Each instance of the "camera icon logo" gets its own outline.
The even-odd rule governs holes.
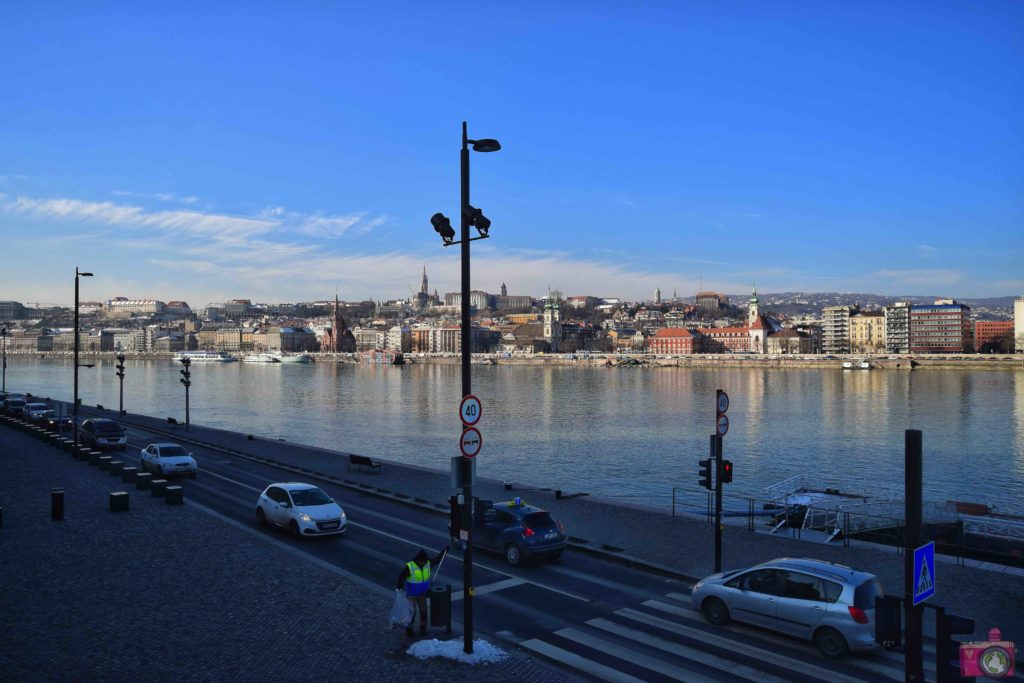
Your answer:
[[[959,650],[960,676],[971,677],[981,676],[993,678],[1000,678],[1014,675],[1015,665],[1015,646],[1013,642],[1003,640],[999,628],[991,628],[988,641],[962,643]]]

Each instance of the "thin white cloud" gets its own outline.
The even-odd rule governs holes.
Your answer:
[[[935,255],[939,251],[937,247],[925,244],[917,244],[916,247],[920,256],[924,258],[929,258]]]
[[[906,285],[953,285],[964,281],[964,273],[956,269],[908,269],[904,270],[891,269],[872,272],[867,275],[868,281],[883,281],[887,284]]]

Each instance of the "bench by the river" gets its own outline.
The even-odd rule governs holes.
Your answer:
[[[349,458],[348,469],[351,469],[353,466],[370,468],[371,470],[375,470],[380,474],[382,466],[380,462],[374,460],[369,457],[355,454],[349,454]]]

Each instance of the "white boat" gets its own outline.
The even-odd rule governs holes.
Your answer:
[[[871,366],[869,362],[865,361],[860,361],[858,364],[858,368],[861,369],[866,369],[870,370]]]
[[[289,353],[273,352],[275,353],[268,354],[275,358],[278,362],[285,363],[312,363],[312,356],[304,353]]]
[[[225,352],[205,351],[183,351],[176,354],[174,358],[175,361],[180,361],[187,358],[192,362],[232,362],[238,359]]]
[[[242,362],[253,363],[277,363],[281,362],[280,359],[272,354],[266,353],[255,353],[251,354],[248,354],[242,357]]]
[[[844,361],[842,364],[843,369],[852,369],[855,367],[854,366],[853,362],[849,361]]]

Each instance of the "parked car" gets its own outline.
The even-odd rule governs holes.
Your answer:
[[[810,559],[781,558],[744,569],[711,575],[696,583],[691,594],[692,604],[712,624],[723,625],[733,620],[771,629],[813,642],[825,657],[840,659],[851,650],[860,651],[875,648],[874,617],[875,598],[884,594],[879,580],[872,574],[834,563]]]
[[[195,479],[198,469],[197,463],[192,453],[187,451],[183,446],[171,443],[158,443],[149,445],[141,451],[141,468],[145,471],[151,471],[156,474],[164,475],[181,474],[188,474]]]
[[[341,506],[320,488],[309,484],[293,482],[271,484],[260,494],[256,507],[256,518],[261,527],[271,523],[289,530],[294,537],[307,536],[340,535],[347,531],[347,517]]]
[[[24,410],[27,403],[24,399],[19,398],[9,397],[3,401],[2,407],[0,407],[0,411],[5,415],[17,417],[23,416]]]
[[[519,566],[535,558],[558,559],[568,546],[564,525],[554,520],[547,511],[527,504],[518,498],[511,501],[496,503],[486,500],[478,500],[471,537],[474,548],[479,547],[501,553],[510,566]],[[466,544],[452,530],[449,522],[449,533],[453,547],[463,548]]]
[[[86,419],[79,428],[79,441],[86,446],[99,450],[116,448],[122,450],[126,450],[127,438],[124,428],[116,421],[104,418]]]
[[[24,416],[30,421],[41,424],[47,419],[55,415],[55,412],[49,404],[40,402],[27,403],[23,410]]]
[[[54,432],[66,432],[70,433],[73,429],[73,420],[69,417],[61,417],[51,416],[42,421],[42,426],[48,430]]]

